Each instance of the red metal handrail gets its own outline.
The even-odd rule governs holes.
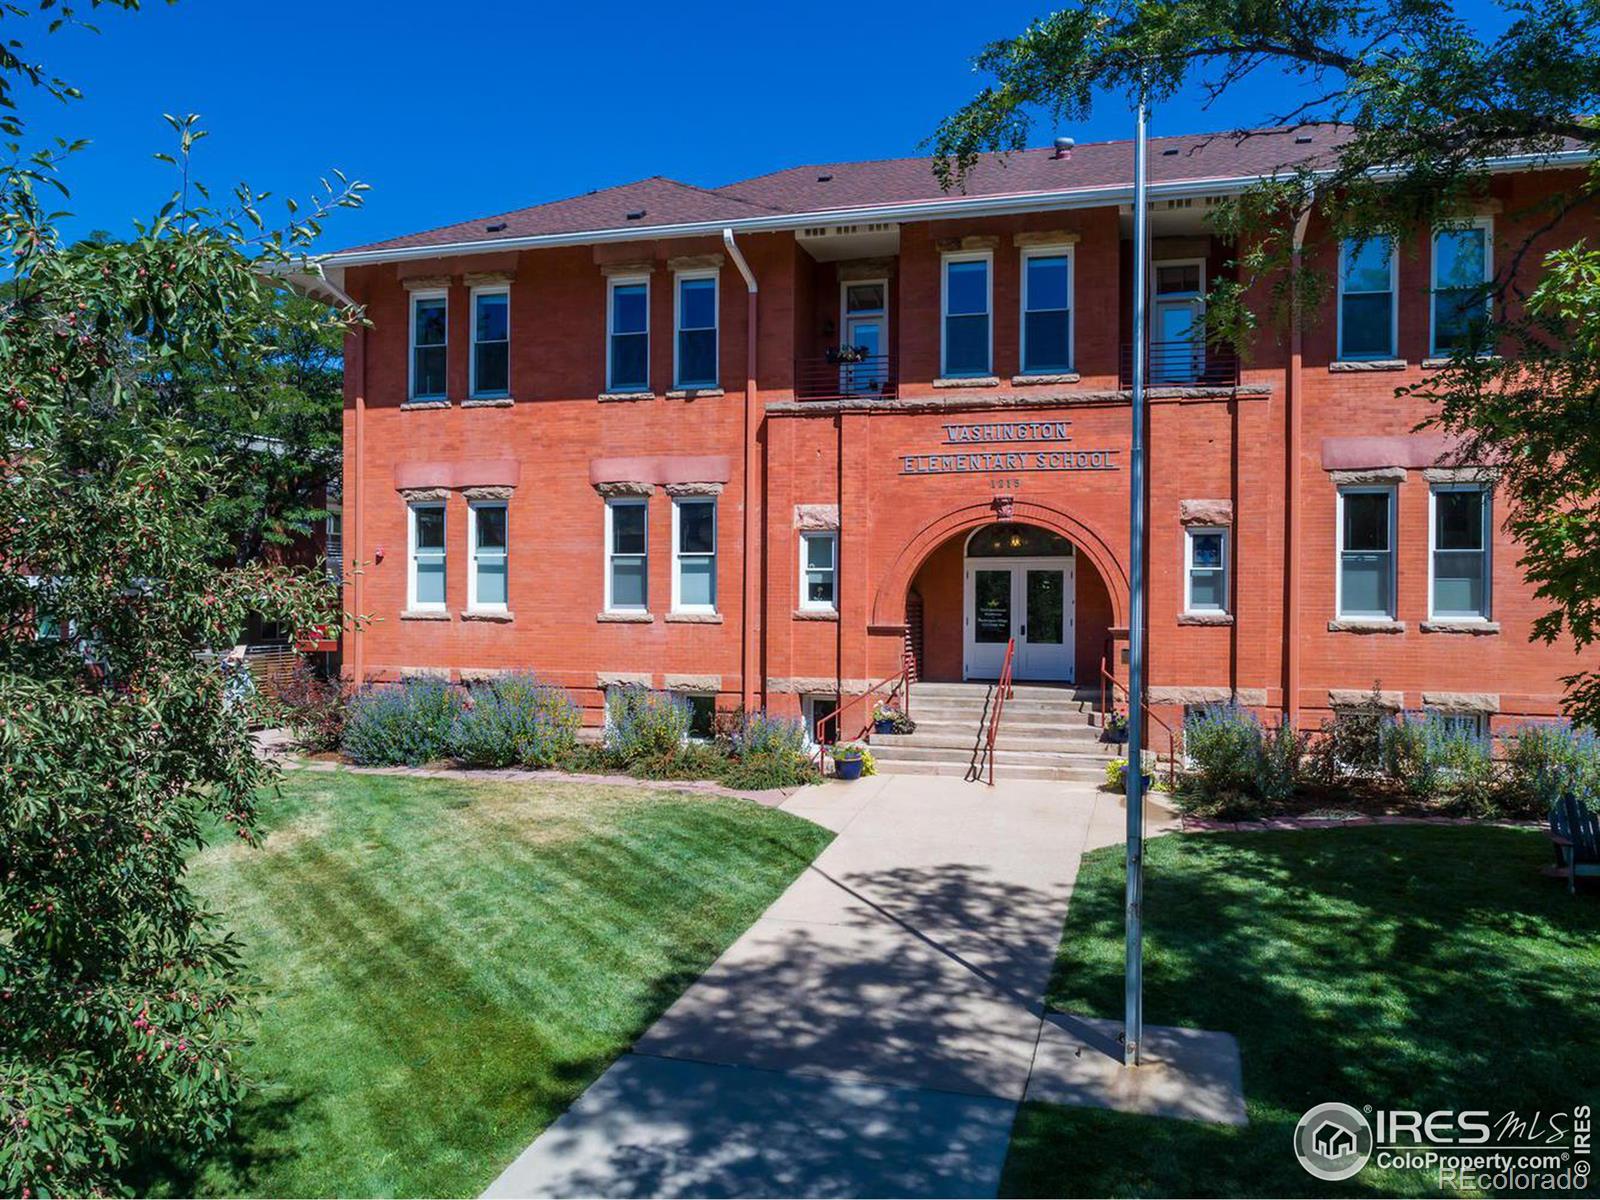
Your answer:
[[[1132,698],[1127,688],[1110,671],[1104,656],[1100,663],[1101,685],[1101,705],[1102,721],[1110,710],[1107,706],[1107,683],[1111,685],[1110,699],[1115,703],[1118,688],[1124,696]],[[1168,783],[1169,791],[1175,789],[1177,735],[1169,725],[1146,706],[1144,712],[1148,718],[1167,732],[1169,741],[1168,770],[1169,774]],[[1142,764],[1130,764],[1129,766],[1142,771]]]
[[[1011,695],[1013,688],[1012,682],[1015,638],[1010,638],[1008,643],[997,688],[995,704],[991,713],[987,734],[985,751],[987,758],[988,777],[987,782],[988,786],[994,786],[994,761],[995,745],[1005,700]]]
[[[913,671],[913,660],[908,635],[903,644],[902,659],[899,672],[872,685],[865,691],[841,703],[833,710],[816,719],[813,730],[813,737],[817,744],[815,760],[820,770],[827,749],[823,732],[828,722],[839,718],[842,713],[867,699],[884,687],[892,683],[888,698],[892,701],[897,695],[902,697],[901,711],[910,715],[910,684]],[[856,738],[836,740],[858,740],[864,736],[869,740],[873,721],[869,718]]]

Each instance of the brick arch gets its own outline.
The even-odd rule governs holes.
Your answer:
[[[906,601],[911,581],[930,554],[950,538],[996,521],[995,508],[990,502],[975,502],[944,513],[923,527],[904,546],[889,565],[874,596],[871,622],[872,626],[904,626],[906,619]],[[1057,533],[1071,541],[1076,552],[1091,563],[1105,585],[1112,603],[1115,625],[1127,626],[1130,584],[1122,562],[1105,538],[1092,526],[1067,512],[1036,502],[1017,501],[1009,521],[1037,525]]]

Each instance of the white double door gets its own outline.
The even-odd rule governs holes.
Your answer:
[[[998,679],[1008,642],[1016,640],[1012,677],[1017,680],[1070,681],[1074,678],[1075,611],[1074,558],[966,559],[964,587],[964,679]]]

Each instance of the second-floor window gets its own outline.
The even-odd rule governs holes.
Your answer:
[[[681,275],[677,279],[675,384],[679,388],[714,387],[718,384],[718,282],[715,274]]]
[[[509,394],[509,293],[504,288],[473,292],[472,360],[470,394],[475,397],[502,397]]]
[[[1189,527],[1186,531],[1185,611],[1191,613],[1224,613],[1228,608],[1226,540],[1227,530],[1215,527]]]
[[[810,611],[833,611],[837,609],[837,532],[809,532],[801,534],[801,561],[802,587],[800,609]]]
[[[1338,326],[1339,336],[1339,358],[1344,360],[1387,359],[1396,356],[1395,327],[1396,317],[1393,242],[1387,236],[1345,240],[1340,247],[1339,302]]]
[[[1430,616],[1446,620],[1484,620],[1490,617],[1490,491],[1479,484],[1435,486],[1430,496],[1433,514],[1430,574]]]
[[[673,501],[673,606],[674,611],[712,613],[716,608],[716,503],[714,499],[680,499]]]
[[[988,255],[947,256],[943,264],[943,351],[942,374],[947,377],[991,375],[991,262]]]
[[[1394,492],[1387,488],[1347,488],[1339,491],[1339,575],[1337,583],[1337,612],[1340,617],[1389,619],[1394,615],[1395,569],[1393,518]]]
[[[610,284],[608,306],[608,356],[607,391],[612,392],[649,391],[649,336],[648,329],[649,287],[647,279],[613,279]]]
[[[470,567],[468,609],[498,612],[505,612],[508,604],[508,585],[507,574],[508,542],[507,505],[502,502],[474,502],[470,510]]]
[[[1443,228],[1435,231],[1433,239],[1432,270],[1432,328],[1431,351],[1435,356],[1445,356],[1472,342],[1487,319],[1489,301],[1486,284],[1490,278],[1490,226],[1486,220],[1478,220],[1469,225]]]
[[[443,503],[414,503],[409,506],[409,539],[410,543],[407,608],[411,610],[442,611],[446,605],[446,566],[445,507]]]
[[[1071,254],[1066,248],[1042,249],[1024,251],[1023,260],[1023,318],[1021,360],[1023,374],[1065,373],[1072,370],[1071,303]]]
[[[414,293],[411,298],[411,364],[410,397],[415,400],[437,400],[446,398],[447,324],[447,298],[443,292],[431,293]]]

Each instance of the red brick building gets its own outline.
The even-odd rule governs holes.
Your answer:
[[[1103,666],[1120,675],[1128,606],[1131,146],[1111,142],[982,161],[963,192],[941,193],[924,159],[801,167],[709,190],[658,178],[330,255],[322,268],[372,319],[347,345],[344,516],[347,607],[373,619],[346,644],[345,669],[360,679],[530,669],[572,690],[598,720],[604,687],[628,680],[791,714],[807,699],[851,695],[897,672],[908,645],[925,680],[991,679],[1014,638],[1018,677],[1098,689]],[[1466,319],[1461,289],[1490,275],[1544,216],[1532,207],[1580,164],[1505,162],[1489,199],[1452,227],[1327,253],[1339,293],[1304,335],[1266,333],[1243,357],[1206,347],[1196,333],[1207,282],[1226,271],[1231,252],[1207,233],[1207,208],[1288,160],[1327,152],[1330,134],[1313,128],[1248,140],[1156,139],[1152,144],[1149,699],[1170,722],[1188,705],[1229,698],[1310,726],[1378,681],[1395,705],[1436,708],[1497,725],[1555,712],[1572,647],[1529,642],[1538,605],[1519,573],[1491,479],[1440,460],[1446,448],[1394,390],[1424,377]],[[1568,221],[1541,237],[1552,246],[1581,234]]]

